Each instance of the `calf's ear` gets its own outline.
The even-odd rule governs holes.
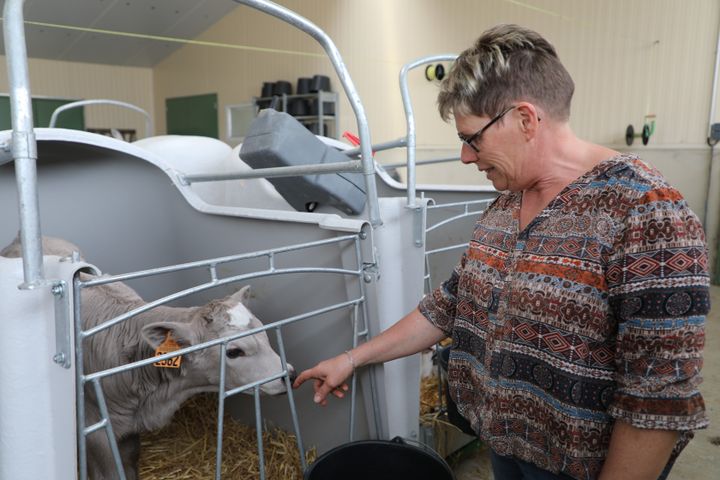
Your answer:
[[[192,330],[185,324],[174,322],[158,322],[144,326],[141,331],[142,336],[151,347],[155,349],[167,339],[168,334],[180,347],[184,348],[194,344],[194,338],[192,334]]]
[[[239,304],[237,303],[241,303],[247,307],[251,294],[251,289],[250,285],[246,285],[246,286],[242,288],[233,294],[229,296],[225,302],[233,306]]]

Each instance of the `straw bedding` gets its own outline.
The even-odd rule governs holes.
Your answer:
[[[192,398],[177,412],[171,424],[160,430],[143,435],[139,472],[141,480],[182,480],[215,479],[217,429],[217,394],[204,394]],[[225,413],[223,434],[222,479],[259,479],[259,464],[255,429],[238,423]],[[296,442],[295,436],[276,428],[270,428],[263,431],[266,478],[272,480],[302,479],[303,474]],[[309,464],[316,456],[315,450],[311,449],[305,455]]]

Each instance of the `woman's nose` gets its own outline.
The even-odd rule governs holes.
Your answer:
[[[467,145],[463,143],[461,147],[460,155],[460,159],[462,163],[466,164],[471,163],[477,160],[477,156],[475,151]]]

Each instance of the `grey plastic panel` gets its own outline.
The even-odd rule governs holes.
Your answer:
[[[287,113],[267,109],[260,112],[249,128],[240,151],[241,159],[254,168],[262,168],[327,163],[345,162],[349,160],[347,156],[321,142],[301,124]],[[320,206],[330,205],[348,214],[357,215],[362,212],[366,199],[363,177],[358,173],[339,173],[285,178],[269,178],[280,194],[298,211],[311,211]]]

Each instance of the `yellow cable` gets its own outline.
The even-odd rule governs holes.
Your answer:
[[[267,48],[207,41],[193,40],[171,37],[124,32],[75,26],[31,21],[23,22],[28,25],[70,30],[93,33],[120,36],[186,44],[204,46],[236,49],[269,53],[275,53],[324,58],[325,54],[278,49]]]

